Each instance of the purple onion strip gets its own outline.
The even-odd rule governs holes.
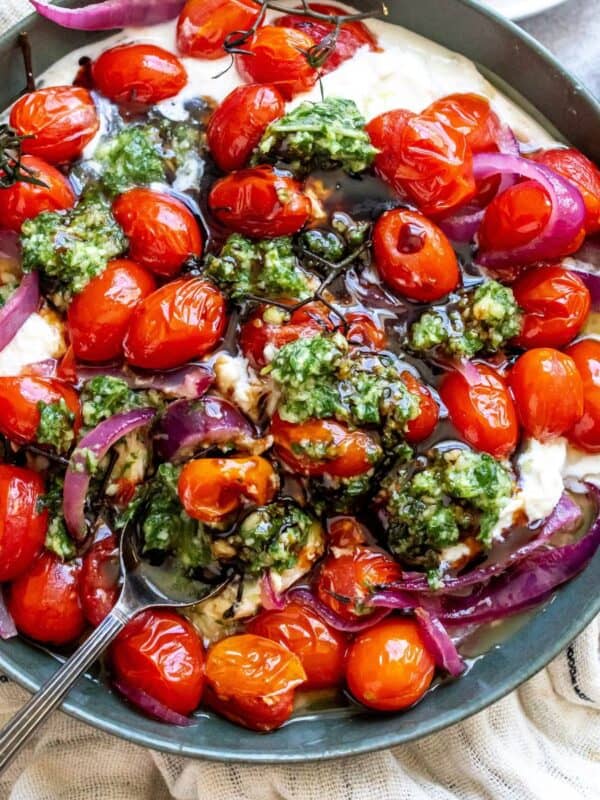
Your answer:
[[[37,12],[41,15],[65,28],[94,31],[99,30],[107,30],[129,26],[136,26],[156,24],[176,17],[183,7],[185,0],[107,0],[80,8],[73,9],[57,7],[38,0],[29,0]]]

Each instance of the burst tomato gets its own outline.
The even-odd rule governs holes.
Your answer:
[[[431,684],[436,669],[433,658],[426,648],[417,623],[410,619],[386,619],[358,635],[350,647],[347,660],[346,677],[349,690],[358,701],[371,708],[384,711],[397,711],[411,706],[423,696]]]
[[[285,101],[276,86],[252,84],[235,88],[222,102],[212,114],[207,129],[207,142],[212,155],[218,167],[225,172],[243,168],[248,162],[253,151],[259,143],[268,125],[274,120],[282,116],[285,111]]]
[[[9,438],[20,443],[35,442],[40,421],[40,403],[53,404],[64,400],[68,408],[74,415],[74,430],[77,431],[80,425],[80,411],[78,395],[73,389],[56,379],[29,375],[11,377],[0,377],[0,432]]]
[[[517,302],[524,311],[521,334],[515,339],[515,344],[527,349],[534,347],[563,347],[577,335],[584,325],[589,313],[591,302],[590,292],[577,274],[557,266],[531,269],[518,278],[512,287]]]
[[[212,350],[220,340],[226,324],[225,301],[220,291],[211,284],[199,278],[186,279],[182,278],[162,286],[139,303],[134,311],[123,345],[126,360],[133,365],[147,369],[167,369],[181,365]]]
[[[201,640],[191,623],[175,612],[161,609],[142,612],[132,620],[117,637],[110,650],[110,664],[114,676],[126,685],[140,689],[165,706],[182,715],[188,715],[198,707],[204,690],[204,650]]]
[[[109,614],[119,597],[119,557],[118,544],[115,536],[108,529],[103,528],[104,538],[98,538],[86,553],[83,559],[80,581],[80,596],[83,613],[90,625],[97,626]]]
[[[290,602],[281,610],[263,611],[248,624],[247,628],[250,633],[275,641],[284,646],[298,657],[306,674],[305,689],[321,689],[339,686],[343,680],[347,642],[342,634],[329,626],[313,611],[297,602]]]
[[[255,22],[259,12],[258,5],[250,0],[187,0],[180,14],[177,25],[177,47],[183,55],[212,60],[225,56],[224,44],[229,34],[250,29]]]
[[[473,380],[458,372],[452,372],[444,377],[440,386],[440,396],[447,408],[451,421],[465,441],[477,449],[498,458],[508,457],[515,449],[518,441],[518,424],[515,406],[505,382],[495,370],[484,364],[477,364],[478,378]]]
[[[521,423],[528,434],[542,441],[565,434],[582,417],[584,409],[584,394],[583,383],[574,361],[571,357],[551,348],[535,348],[525,353],[517,361],[510,372],[510,384]]]
[[[292,711],[295,688],[306,680],[306,674],[298,657],[279,643],[250,633],[228,637],[216,643],[209,649],[206,664],[207,693],[206,698],[209,705],[228,719],[253,730],[267,731],[275,729],[288,719]]]
[[[600,342],[593,339],[584,339],[567,348],[566,353],[572,358],[583,381],[584,405],[583,415],[580,419],[568,433],[569,440],[579,447],[594,452],[600,451]]]
[[[460,278],[457,258],[446,236],[435,224],[418,212],[400,209],[385,212],[378,220],[373,231],[373,251],[378,272],[387,285],[396,292],[413,300],[424,302],[438,300],[456,288]]]
[[[268,318],[269,312],[262,308],[253,313],[243,325],[240,334],[240,345],[244,354],[255,367],[263,368],[266,364],[265,350],[267,346],[277,349],[285,344],[301,338],[309,338],[320,332],[334,329],[331,325],[327,314],[321,310],[321,304],[314,304],[310,303],[293,312],[288,322],[282,323],[265,321],[265,314]]]
[[[345,333],[347,340],[352,344],[356,344],[376,350],[380,350],[385,348],[387,343],[387,337],[384,329],[369,314],[360,312],[349,312],[344,315],[347,323],[347,329]]]
[[[372,143],[380,152],[375,156],[374,167],[376,173],[397,191],[404,193],[400,184],[396,179],[396,171],[399,155],[400,134],[407,121],[417,115],[403,108],[383,113],[374,118],[367,124],[366,128]]]
[[[45,493],[44,482],[39,474],[31,470],[10,465],[0,464],[0,582],[12,580],[29,567],[44,545],[48,522],[48,512],[39,505]]]
[[[152,44],[121,44],[104,51],[93,63],[91,69],[94,84],[103,95],[116,103],[138,105],[152,105],[175,95],[186,85],[188,79],[186,71],[179,59],[167,50]]]
[[[203,245],[201,232],[194,216],[184,203],[168,194],[145,188],[134,188],[119,196],[113,204],[113,214],[129,240],[129,256],[136,262],[162,276],[171,277],[179,272],[184,262],[191,256],[201,256]]]
[[[37,641],[47,644],[64,645],[78,638],[84,632],[85,622],[79,595],[79,581],[81,565],[79,560],[64,562],[52,553],[46,551],[36,558],[28,570],[15,579],[10,586],[8,602],[8,608],[19,632]]]
[[[413,444],[425,440],[432,434],[436,427],[439,417],[439,407],[428,388],[411,373],[407,371],[401,372],[401,377],[409,392],[418,396],[419,400],[419,413],[417,417],[407,423],[405,435],[408,442]]]
[[[296,94],[307,91],[315,84],[318,76],[317,70],[310,66],[305,55],[315,44],[314,39],[303,31],[287,28],[268,25],[260,28],[242,47],[250,53],[247,55],[241,54],[236,56],[236,67],[242,79],[248,83],[274,84],[279,90],[286,100],[291,100]]]
[[[70,341],[76,358],[91,362],[103,362],[120,357],[123,351],[123,340],[134,310],[138,303],[156,289],[156,284],[152,275],[133,261],[122,259],[111,261],[105,271],[89,282],[80,294],[74,297],[69,307],[67,316]]]
[[[473,153],[497,150],[497,142],[501,126],[500,120],[491,107],[487,98],[473,93],[456,93],[436,100],[422,112],[422,116],[437,120],[447,127],[459,132],[464,135]]]
[[[19,233],[24,221],[32,218],[45,211],[57,211],[72,208],[75,202],[75,195],[70,183],[64,175],[55,168],[41,159],[31,155],[24,155],[21,160],[23,167],[30,171],[33,177],[43,182],[43,186],[20,181],[7,188],[0,188],[0,228],[8,229]]]

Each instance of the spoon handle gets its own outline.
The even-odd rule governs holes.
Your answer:
[[[118,603],[111,612],[85,641],[40,688],[16,714],[0,733],[0,774],[3,772],[28,738],[45,720],[48,715],[59,705],[74,683],[97,658],[118,633],[133,616],[132,611]]]

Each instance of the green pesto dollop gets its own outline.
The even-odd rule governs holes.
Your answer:
[[[55,554],[63,560],[69,560],[76,556],[76,547],[66,528],[63,513],[63,480],[57,476],[53,476],[48,479],[47,491],[40,501],[40,510],[47,509],[49,521],[45,542],[45,548]]]
[[[365,221],[356,221],[344,212],[337,211],[331,216],[329,228],[311,228],[301,232],[298,236],[298,244],[301,255],[302,263],[308,268],[327,272],[327,267],[335,267],[341,264],[347,266],[365,252],[371,224]]]
[[[328,169],[339,167],[350,173],[359,173],[367,169],[372,163],[377,151],[373,146],[365,129],[366,122],[353,100],[329,97],[319,102],[306,101],[269,125],[253,156],[253,164],[282,161],[297,173],[306,173],[316,169]]]
[[[100,171],[100,181],[110,195],[117,195],[135,186],[148,184],[154,181],[163,181],[165,177],[165,164],[162,151],[162,142],[157,128],[150,125],[131,125],[101,142],[93,155]]]
[[[424,313],[410,328],[408,339],[409,348],[418,353],[425,353],[438,348],[449,357],[464,357],[469,358],[481,352],[494,353],[500,349],[521,330],[521,314],[512,290],[495,281],[488,280],[480,284],[474,289],[463,293],[456,308],[446,312],[435,307]]]
[[[60,452],[67,452],[75,439],[74,427],[75,415],[68,407],[65,401],[62,397],[59,401],[51,403],[39,402],[40,420],[36,435],[37,443],[50,445]]]
[[[101,422],[119,413],[129,411],[137,408],[154,407],[160,407],[161,403],[160,395],[156,392],[150,391],[136,391],[130,388],[125,380],[110,376],[101,375],[91,379],[84,384],[81,394],[81,405],[83,422],[86,429],[94,428]]]

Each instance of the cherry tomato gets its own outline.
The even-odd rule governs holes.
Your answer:
[[[359,48],[366,46],[375,51],[379,50],[376,39],[362,21],[354,21],[343,24],[339,31],[334,50],[321,67],[321,73],[326,74],[336,69],[342,63],[352,57]],[[335,31],[335,25],[325,20],[310,18],[297,14],[291,13],[274,19],[273,24],[277,26],[296,29],[310,36],[317,44]],[[349,12],[337,6],[323,3],[309,3],[309,9],[323,14],[334,15],[343,15]]]
[[[247,629],[249,633],[270,639],[284,646],[298,657],[306,674],[305,689],[321,689],[335,687],[342,683],[344,676],[345,656],[347,645],[345,637],[339,632],[329,626],[313,611],[297,602],[290,602],[281,610],[263,611],[248,624]]]
[[[310,200],[302,191],[298,182],[290,177],[279,175],[269,165],[235,171],[214,183],[209,193],[209,207],[216,219],[228,228],[245,235],[259,238],[291,235],[301,229],[306,223],[311,212]]]
[[[346,337],[350,343],[367,347],[371,349],[378,350],[385,349],[387,342],[387,337],[385,331],[369,314],[360,312],[349,312],[344,315],[348,326],[346,333]]]
[[[331,330],[329,317],[314,304],[307,304],[291,314],[290,321],[281,324],[265,321],[264,315],[269,313],[263,308],[255,311],[242,326],[240,334],[240,345],[244,354],[255,367],[261,368],[266,365],[265,348],[269,346],[277,349],[285,344],[300,338],[309,338],[323,331]],[[304,311],[310,305],[313,311]]]
[[[510,384],[521,423],[528,434],[542,441],[565,434],[582,417],[584,409],[584,392],[583,383],[574,361],[571,357],[551,348],[536,348],[526,352],[517,360],[510,373]]]
[[[224,57],[226,53],[223,46],[229,34],[249,29],[254,24],[259,12],[257,4],[251,0],[187,0],[180,14],[177,25],[177,47],[183,55],[212,60]]]
[[[367,543],[369,537],[367,529],[353,517],[342,516],[327,519],[327,530],[330,547],[334,548],[352,548],[356,545],[362,545]]]
[[[91,362],[106,362],[121,356],[123,351],[122,344],[135,308],[140,301],[155,290],[156,284],[152,275],[133,261],[122,259],[111,261],[105,271],[90,281],[80,294],[74,297],[69,307],[67,316],[70,341],[76,358]]]
[[[491,107],[487,98],[473,93],[457,93],[446,96],[435,101],[422,112],[422,116],[437,120],[447,127],[455,130],[464,135],[473,153],[497,150],[497,141],[501,126],[500,120]]]
[[[199,278],[186,279],[182,278],[162,286],[144,299],[135,308],[123,345],[126,360],[135,366],[147,369],[167,369],[181,365],[192,359],[199,357],[211,351],[221,339],[226,323],[225,300],[220,291],[210,283]]]
[[[427,439],[433,432],[437,425],[439,417],[439,407],[428,388],[411,373],[407,371],[402,371],[401,377],[407,389],[413,394],[418,396],[420,405],[418,416],[414,419],[409,421],[406,426],[405,436],[407,441],[414,444]]]
[[[268,125],[274,120],[282,116],[285,111],[285,102],[279,90],[273,85],[257,85],[238,86],[227,96],[212,114],[207,129],[207,142],[212,155],[218,167],[226,172],[243,168],[248,162],[253,151],[259,143]]]
[[[11,580],[29,568],[35,558],[44,546],[48,522],[48,512],[39,505],[45,493],[44,482],[39,474],[31,470],[0,463],[0,582]]]
[[[40,421],[40,412],[39,403],[53,404],[64,400],[69,410],[75,415],[74,430],[78,430],[81,420],[78,394],[72,388],[55,379],[28,375],[13,377],[0,377],[0,433],[17,442],[24,443],[35,441]]]
[[[93,63],[91,69],[94,84],[103,95],[116,103],[139,105],[153,105],[179,93],[187,83],[188,77],[186,71],[181,62],[176,56],[160,47],[149,44],[121,44],[104,51]]]
[[[110,661],[112,672],[117,679],[130,686],[140,689],[170,709],[182,715],[188,715],[198,707],[204,690],[204,649],[199,636],[190,622],[174,611],[157,609],[141,613],[130,622],[117,637],[110,651]]]
[[[534,347],[562,347],[572,340],[584,326],[589,313],[591,302],[590,292],[577,274],[561,267],[556,266],[531,269],[518,278],[512,287],[517,302],[524,311],[521,334],[514,340],[517,345],[526,349]]]
[[[81,606],[79,594],[79,581],[81,565],[79,560],[64,562],[52,553],[45,551],[35,559],[27,571],[15,579],[10,585],[8,600],[8,609],[19,632],[30,638],[43,643],[57,645],[64,645],[78,638],[85,630],[85,620]]]
[[[536,161],[549,167],[562,176],[578,188],[583,197],[586,210],[586,217],[585,226],[587,234],[591,235],[600,231],[600,170],[585,156],[580,152],[571,148],[556,148],[537,153],[531,156]]]
[[[486,364],[477,364],[476,369],[479,374],[478,380],[471,380],[461,373],[453,371],[444,377],[440,386],[440,396],[447,408],[451,421],[464,440],[478,450],[488,453],[496,458],[506,458],[516,449],[519,432],[517,414],[513,400],[504,381],[497,372]]]
[[[584,339],[570,346],[566,352],[574,361],[583,383],[584,403],[584,410],[581,418],[568,433],[568,439],[577,446],[592,452],[600,452],[600,342],[593,339]]]
[[[249,55],[236,55],[237,72],[246,83],[259,83],[274,84],[286,100],[291,100],[296,94],[308,91],[316,82],[318,75],[317,70],[310,66],[304,54],[315,45],[315,40],[307,34],[299,30],[271,25],[267,25],[258,29],[251,39],[244,43],[243,49],[249,52]]]
[[[372,143],[380,152],[375,156],[374,167],[376,173],[396,190],[403,194],[404,190],[396,179],[396,172],[399,155],[400,134],[407,121],[417,115],[403,108],[383,113],[374,118],[367,124],[366,129]]]
[[[277,414],[273,417],[271,428],[277,454],[292,471],[311,476],[353,477],[369,471],[381,455],[381,449],[375,440],[363,430],[350,430],[347,425],[333,420],[314,419],[298,424],[286,422]],[[307,444],[312,449],[318,447],[327,450],[327,455],[321,459],[302,451]]]
[[[207,523],[220,523],[241,507],[245,500],[258,505],[264,505],[272,500],[278,488],[278,478],[269,461],[259,456],[244,456],[225,458],[202,458],[187,462],[181,472],[178,485],[179,498],[189,516]]]
[[[386,211],[376,222],[373,234],[373,243],[375,262],[380,276],[391,289],[410,299],[425,302],[437,300],[456,288],[460,278],[457,258],[446,236],[435,224],[418,212],[402,209]]]
[[[350,647],[347,663],[346,677],[349,690],[358,701],[371,708],[384,711],[397,711],[411,706],[423,696],[431,684],[435,670],[434,660],[426,648],[417,623],[413,619],[385,619],[358,635]]]
[[[24,221],[32,218],[45,211],[57,211],[72,208],[75,203],[75,195],[67,178],[54,167],[42,160],[32,155],[24,155],[21,160],[22,166],[31,172],[32,176],[43,182],[43,186],[20,181],[6,188],[0,188],[0,228],[12,230],[18,233]]]
[[[91,625],[96,626],[107,616],[117,601],[119,594],[119,552],[116,537],[104,529],[108,534],[94,542],[83,558],[80,582],[80,596],[83,612],[87,620]]]
[[[145,188],[134,188],[119,196],[113,204],[113,214],[129,240],[129,254],[132,260],[162,276],[171,277],[178,273],[186,260],[191,256],[201,256],[203,247],[201,231],[191,211],[182,202],[168,194]]]
[[[358,546],[348,551],[336,555],[332,553],[326,557],[319,570],[317,581],[317,595],[329,608],[344,619],[352,621],[361,616],[372,614],[375,610],[364,603],[377,589],[401,579],[402,571],[399,564],[387,553],[376,548]]]
[[[295,688],[306,680],[306,674],[298,657],[279,643],[250,633],[228,637],[216,643],[209,649],[206,662],[207,700],[210,706],[229,719],[253,730],[267,731],[275,729],[288,719],[292,711]]]

